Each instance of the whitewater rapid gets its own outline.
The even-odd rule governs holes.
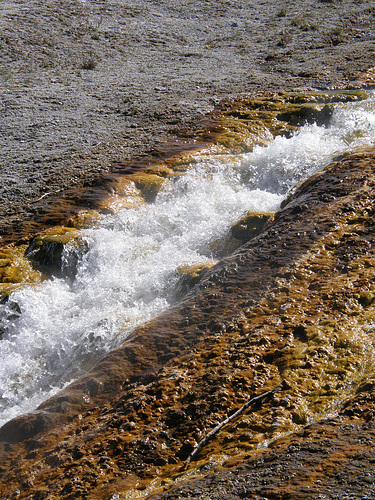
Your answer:
[[[233,156],[203,156],[194,161],[183,175],[173,177],[159,193],[154,202],[132,209],[124,209],[113,215],[101,216],[95,226],[82,232],[88,250],[81,255],[75,279],[52,278],[35,287],[25,287],[13,293],[8,302],[0,307],[0,327],[4,333],[0,343],[0,425],[20,414],[28,412],[93,366],[103,355],[120,344],[137,326],[165,310],[174,300],[173,292],[179,279],[178,266],[200,263],[212,263],[219,256],[215,254],[215,243],[227,234],[231,225],[247,211],[275,211],[297,183],[323,168],[337,155],[375,141],[375,100],[372,96],[365,101],[337,105],[329,127],[303,126],[292,138],[278,137],[267,147],[256,147],[252,153]],[[64,257],[69,260],[69,245]]]

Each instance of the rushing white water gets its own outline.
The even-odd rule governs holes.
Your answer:
[[[120,344],[135,327],[168,307],[173,296],[172,291],[178,280],[177,268],[181,265],[209,261],[215,257],[212,244],[227,233],[230,226],[247,210],[274,211],[297,182],[319,170],[336,155],[364,144],[374,143],[375,134],[375,101],[372,97],[366,101],[337,106],[330,127],[305,126],[292,138],[277,137],[268,147],[256,147],[252,153],[225,159],[210,157],[193,164],[183,176],[177,177],[159,194],[154,202],[135,209],[124,209],[115,215],[104,216],[94,228],[84,231],[89,251],[82,256],[74,280],[56,278],[45,282],[37,288],[26,287],[13,293],[9,302],[0,308],[0,326],[5,333],[0,343],[0,425],[19,414],[29,411],[88,369],[107,352]]]

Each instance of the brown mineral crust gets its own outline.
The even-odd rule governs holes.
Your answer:
[[[371,499],[375,497],[375,490],[374,486],[375,474],[374,464],[375,460],[372,443],[375,437],[375,422],[357,422],[339,417],[334,419],[320,422],[307,427],[301,432],[288,437],[270,449],[259,452],[255,457],[227,470],[208,475],[179,486],[165,493],[148,497],[153,500],[197,499],[202,500],[235,500],[242,498],[283,500],[284,499],[297,500],[321,498],[332,499]],[[374,394],[371,399],[374,403]]]
[[[221,494],[219,475],[202,479],[202,490],[218,487],[218,498],[231,498],[229,474],[238,474],[238,489],[232,494],[268,498],[300,498],[312,491],[311,499],[329,489],[334,498],[348,469],[351,478],[360,465],[366,471],[353,482],[353,499],[371,476],[370,441],[373,437],[373,368],[374,336],[372,322],[374,311],[374,222],[375,148],[346,155],[301,185],[262,233],[208,271],[201,282],[180,303],[157,318],[138,328],[120,348],[110,353],[86,376],[41,405],[36,412],[11,421],[1,429],[1,498],[104,498],[120,492],[146,496],[171,486],[177,477],[182,482],[209,469],[216,471],[244,463],[233,472],[221,472],[226,493]],[[186,463],[190,454],[209,431],[253,398],[279,386],[283,382],[282,390],[256,403],[223,428],[202,447],[191,462]],[[328,415],[341,417],[332,424],[320,420]],[[259,449],[269,441],[275,447],[264,452]],[[194,498],[191,488],[198,491],[194,483],[184,496]],[[284,495],[280,482],[286,480]]]

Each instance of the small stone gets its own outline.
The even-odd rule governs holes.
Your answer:
[[[197,442],[193,439],[189,439],[185,441],[176,454],[176,456],[182,460],[186,460],[186,459],[192,452],[197,444]]]
[[[362,291],[359,296],[358,301],[363,307],[366,307],[370,305],[374,302],[374,295],[372,292],[368,291]]]
[[[268,221],[273,215],[271,212],[249,212],[246,216],[242,217],[238,222],[231,227],[231,232],[232,236],[243,243],[250,240],[260,234]]]

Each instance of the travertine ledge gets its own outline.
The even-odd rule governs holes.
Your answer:
[[[346,491],[355,493],[373,473],[370,450],[374,419],[373,320],[375,300],[374,277],[374,224],[375,148],[349,154],[303,184],[263,232],[209,270],[179,305],[141,327],[118,349],[110,353],[85,377],[42,405],[38,411],[6,424],[1,431],[2,446],[1,494],[3,498],[107,498],[115,494],[148,496],[210,469],[220,474],[199,481],[223,480],[228,489],[228,473],[218,472],[242,463],[235,474],[268,460],[278,465],[290,459],[296,468],[306,460],[310,465],[285,483],[289,498],[302,498],[318,470],[320,483],[314,483],[315,496],[327,486],[336,494],[344,483]],[[186,460],[199,441],[216,426],[254,397],[278,387],[283,382],[283,389],[255,405],[225,426],[186,465]],[[359,460],[367,475],[360,475],[352,486],[340,479],[348,467],[354,467],[353,460]],[[256,491],[272,492],[262,482],[264,470],[259,466],[252,474],[250,496]],[[180,493],[190,499],[192,485]],[[267,443],[273,446],[267,453],[260,450]],[[279,484],[280,476],[275,468],[274,480]],[[345,444],[349,424],[351,438]],[[338,452],[342,458],[338,461],[334,458]]]

